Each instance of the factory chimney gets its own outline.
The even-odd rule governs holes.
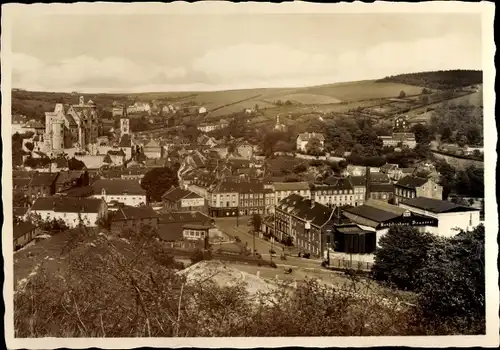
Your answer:
[[[368,201],[370,198],[371,177],[371,169],[368,165],[368,167],[366,167],[366,174],[365,187],[366,185],[365,194],[365,201]]]

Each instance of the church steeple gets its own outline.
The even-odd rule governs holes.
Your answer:
[[[127,107],[125,103],[123,107],[122,117],[126,118],[127,117],[128,117],[127,111]]]

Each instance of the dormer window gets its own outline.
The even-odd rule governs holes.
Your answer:
[[[101,195],[104,196],[106,196],[106,190],[103,188],[101,191]]]

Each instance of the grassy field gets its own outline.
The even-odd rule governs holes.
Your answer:
[[[241,111],[247,108],[254,108],[256,104],[266,115],[270,113],[274,119],[277,113],[311,112],[311,107],[321,113],[326,113],[334,111],[341,112],[354,108],[351,103],[357,104],[361,101],[397,97],[400,91],[404,90],[407,95],[419,94],[422,88],[396,83],[378,83],[374,81],[359,81],[357,82],[341,83],[318,86],[297,88],[275,88],[202,92],[151,92],[135,94],[82,94],[86,100],[91,99],[101,108],[111,108],[112,101],[144,101],[159,100],[163,102],[181,103],[189,103],[200,106],[204,106],[210,111],[214,110],[212,117],[219,117]],[[80,94],[20,91],[13,91],[12,96],[13,113],[36,115],[43,119],[43,112],[52,111],[56,103],[76,104]],[[290,106],[275,107],[274,103],[279,100],[284,101],[289,100],[298,104]]]
[[[393,83],[381,83],[371,80],[369,81],[362,81],[341,83],[307,88],[301,89],[301,92],[311,94],[330,96],[342,101],[349,102],[374,99],[397,97],[401,91],[405,91],[406,95],[413,95],[420,94],[422,90],[422,87]]]

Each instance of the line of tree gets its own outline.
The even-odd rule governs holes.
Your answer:
[[[49,270],[49,264],[44,261],[36,273],[29,278],[24,285],[17,285],[14,297],[14,325],[16,337],[189,337],[256,336],[352,336],[429,335],[438,332],[428,324],[424,313],[417,307],[398,303],[392,292],[351,277],[343,287],[335,288],[308,279],[294,289],[285,283],[274,290],[256,297],[251,295],[242,283],[232,286],[219,286],[209,279],[192,284],[176,272],[182,267],[164,248],[155,230],[146,227],[136,232],[126,230],[117,236],[105,235],[81,227],[80,230],[72,230],[67,244],[61,253],[65,258],[64,267],[55,274]]]
[[[417,292],[418,309],[423,319],[439,334],[485,334],[485,233],[483,224],[473,230],[468,232],[461,231],[455,236],[451,238],[439,237],[429,233],[423,233],[414,228],[408,227],[399,227],[391,228],[388,233],[380,238],[380,246],[375,253],[375,263],[372,270],[373,277],[383,283],[388,283],[404,290]]]
[[[435,89],[450,89],[461,88],[467,86],[481,84],[483,80],[482,71],[478,70],[447,70],[445,71],[440,71],[426,72],[403,74],[386,77],[377,81],[378,82],[391,82],[425,87]]]

